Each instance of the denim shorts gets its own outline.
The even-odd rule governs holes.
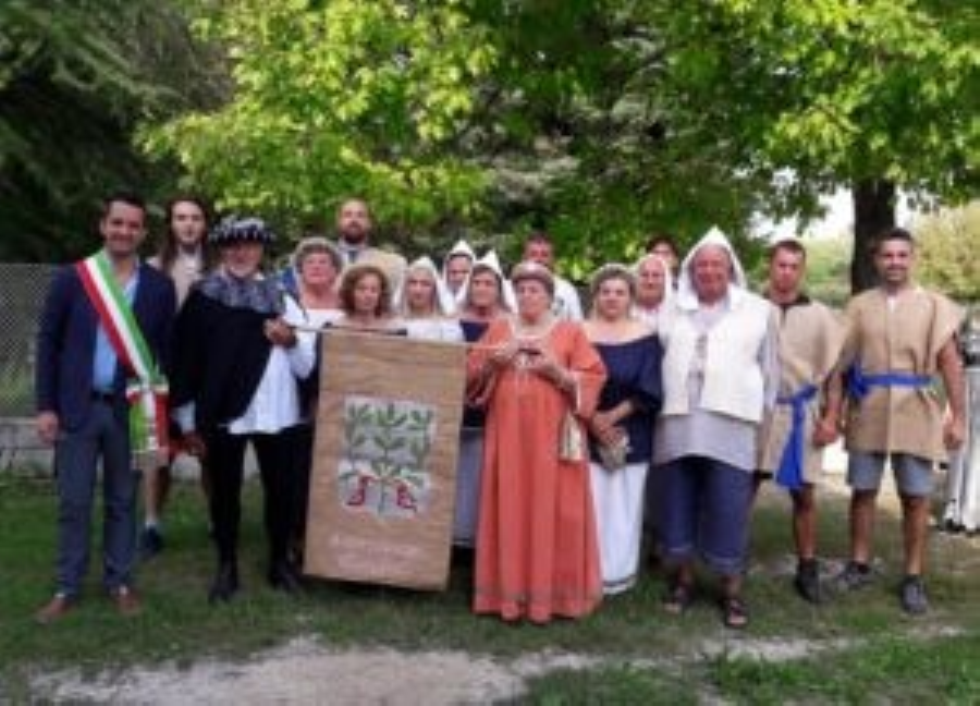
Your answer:
[[[933,493],[933,461],[918,456],[902,453],[890,454],[896,486],[901,494],[912,497],[928,497]],[[847,481],[853,490],[876,491],[880,486],[887,454],[872,452],[849,452]]]
[[[686,456],[666,464],[658,470],[663,474],[660,521],[663,544],[664,559],[669,563],[688,561],[698,554],[713,571],[724,576],[737,576],[744,572],[747,554],[749,514],[753,483],[753,473],[714,459],[698,456]]]

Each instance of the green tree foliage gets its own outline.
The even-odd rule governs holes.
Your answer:
[[[862,237],[870,219],[892,219],[894,188],[958,199],[977,186],[980,54],[976,4],[918,0],[790,0],[774,3],[729,0],[707,3],[552,0],[530,3],[458,0],[422,4],[395,0],[260,3],[256,0],[209,3],[199,0],[201,32],[225,46],[233,63],[235,98],[218,112],[191,114],[144,134],[151,152],[178,156],[194,183],[212,185],[226,206],[321,218],[344,193],[360,192],[372,200],[399,240],[412,231],[443,231],[470,226],[513,253],[519,235],[536,226],[553,231],[577,274],[601,259],[632,257],[650,231],[677,231],[687,243],[714,222],[740,236],[756,209],[776,216],[817,213],[818,196],[842,185],[855,188],[862,209],[855,218]]]
[[[910,193],[928,193],[956,201],[974,192],[980,182],[980,58],[980,11],[976,3],[911,0],[788,0],[774,3],[743,0],[721,0],[708,3],[686,3],[676,9],[658,4],[653,12],[667,42],[671,101],[697,135],[732,141],[738,152],[737,164],[750,172],[775,179],[779,169],[790,169],[796,178],[784,180],[772,208],[779,215],[813,208],[815,195],[841,185],[856,188],[856,228],[861,239],[871,233],[861,227],[877,201],[884,201],[885,216],[893,216],[895,185]],[[854,251],[864,253],[863,242]]]
[[[980,202],[975,201],[962,208],[945,210],[921,218],[916,224],[915,230],[918,241],[918,274],[923,282],[934,286],[960,301],[980,302],[980,258],[976,257],[980,249]]]
[[[490,147],[483,150],[494,156],[491,200],[506,221],[497,221],[496,229],[519,234],[540,226],[558,235],[567,268],[580,276],[601,260],[636,258],[650,233],[669,232],[686,245],[716,223],[737,236],[744,233],[751,214],[766,196],[767,184],[740,172],[727,143],[713,139],[694,144],[681,116],[676,114],[663,88],[667,65],[663,34],[644,8],[660,3],[574,2],[476,3],[475,13],[492,29],[501,57],[484,114],[497,128],[477,132]]]
[[[314,223],[322,221],[339,199],[354,192],[369,198],[391,238],[406,250],[439,248],[464,231],[480,244],[492,244],[514,257],[527,231],[542,227],[555,234],[566,270],[581,276],[600,260],[634,257],[648,232],[660,230],[678,231],[688,241],[715,223],[740,233],[764,190],[758,180],[742,176],[724,143],[707,142],[694,151],[672,124],[655,88],[664,63],[658,34],[628,2],[499,3],[480,0],[413,3],[393,0],[265,3],[237,0],[216,5],[202,3],[198,29],[227,48],[235,81],[234,99],[219,111],[189,114],[144,132],[144,145],[154,154],[177,155],[193,183],[215,190],[225,208],[249,209]]]
[[[849,263],[851,258],[852,242],[848,239],[838,238],[819,238],[806,242],[807,253],[806,289],[811,295],[827,304],[838,307],[843,307],[850,293],[849,278]]]
[[[633,258],[649,231],[674,231],[687,244],[715,222],[739,238],[756,210],[775,216],[815,212],[818,196],[840,185],[851,186],[882,220],[891,216],[894,188],[954,200],[976,189],[978,179],[980,35],[977,3],[930,0],[788,0],[778,3],[729,0],[710,2],[543,0],[539,2],[356,0],[173,0],[164,3],[78,0],[55,3],[8,0],[0,6],[0,189],[4,242],[50,254],[49,242],[69,222],[90,227],[94,196],[121,182],[154,188],[173,175],[168,159],[185,169],[184,186],[213,193],[224,208],[257,210],[288,227],[323,224],[340,198],[355,192],[371,200],[389,237],[405,249],[436,251],[463,230],[473,239],[514,253],[525,231],[543,226],[557,236],[563,267],[582,276],[599,260]],[[182,12],[190,13],[200,37],[220,48],[228,62],[232,90],[221,82],[221,65],[190,39]],[[148,165],[130,150],[131,130],[139,121],[141,146],[162,163]],[[855,218],[862,238],[868,215]]]
[[[154,154],[176,155],[189,173],[189,182],[213,190],[223,208],[253,210],[316,222],[332,211],[339,200],[354,193],[368,198],[383,222],[395,223],[395,236],[408,227],[431,224],[441,218],[474,214],[484,183],[484,171],[455,148],[475,106],[475,86],[493,65],[496,56],[484,30],[470,22],[456,2],[430,3],[342,0],[330,2],[234,0],[204,9],[196,24],[204,36],[225,46],[232,63],[235,99],[213,112],[192,112],[143,134],[144,145]]]
[[[151,191],[173,174],[170,169],[150,168],[131,142],[131,131],[139,119],[158,119],[206,100],[220,88],[220,80],[210,73],[215,61],[192,40],[182,16],[172,2],[105,0],[63,0],[59,1],[5,0],[0,8],[0,258],[51,260],[73,256],[90,249],[99,200],[109,190],[125,187]]]

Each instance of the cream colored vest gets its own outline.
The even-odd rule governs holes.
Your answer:
[[[763,415],[765,388],[760,360],[760,354],[766,339],[773,308],[769,302],[749,292],[739,292],[724,315],[707,333],[704,379],[699,407],[752,422],[760,422]],[[665,398],[662,415],[681,415],[689,413],[688,373],[694,358],[699,334],[694,322],[695,312],[674,307],[669,328],[660,334],[666,350],[662,368]]]

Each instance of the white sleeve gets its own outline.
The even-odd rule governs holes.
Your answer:
[[[465,338],[461,326],[457,320],[445,320],[442,325],[443,331],[442,339],[448,342],[461,343],[465,341]]]
[[[565,319],[572,321],[582,321],[584,317],[580,300],[578,293],[575,287],[567,280],[563,279],[559,281],[559,286],[556,292],[562,301],[562,314]]]
[[[315,348],[317,340],[317,334],[310,331],[297,329],[295,332],[297,339],[296,345],[286,350],[291,370],[295,376],[302,379],[308,377],[315,364]],[[286,306],[283,318],[287,324],[309,327],[309,322],[304,311],[292,296],[285,296],[285,302]]]
[[[180,428],[183,434],[187,434],[195,431],[195,423],[194,419],[195,413],[195,402],[189,402],[181,406],[171,410],[171,418]]]

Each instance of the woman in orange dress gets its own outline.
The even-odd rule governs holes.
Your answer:
[[[555,281],[546,266],[524,262],[515,268],[512,278],[517,300],[518,315],[495,320],[470,355],[468,375],[471,396],[488,404],[477,544],[474,607],[476,613],[495,613],[509,621],[525,618],[537,623],[547,622],[555,616],[578,617],[589,614],[601,600],[602,586],[583,422],[591,415],[606,376],[602,361],[577,323],[558,320],[550,313]]]

